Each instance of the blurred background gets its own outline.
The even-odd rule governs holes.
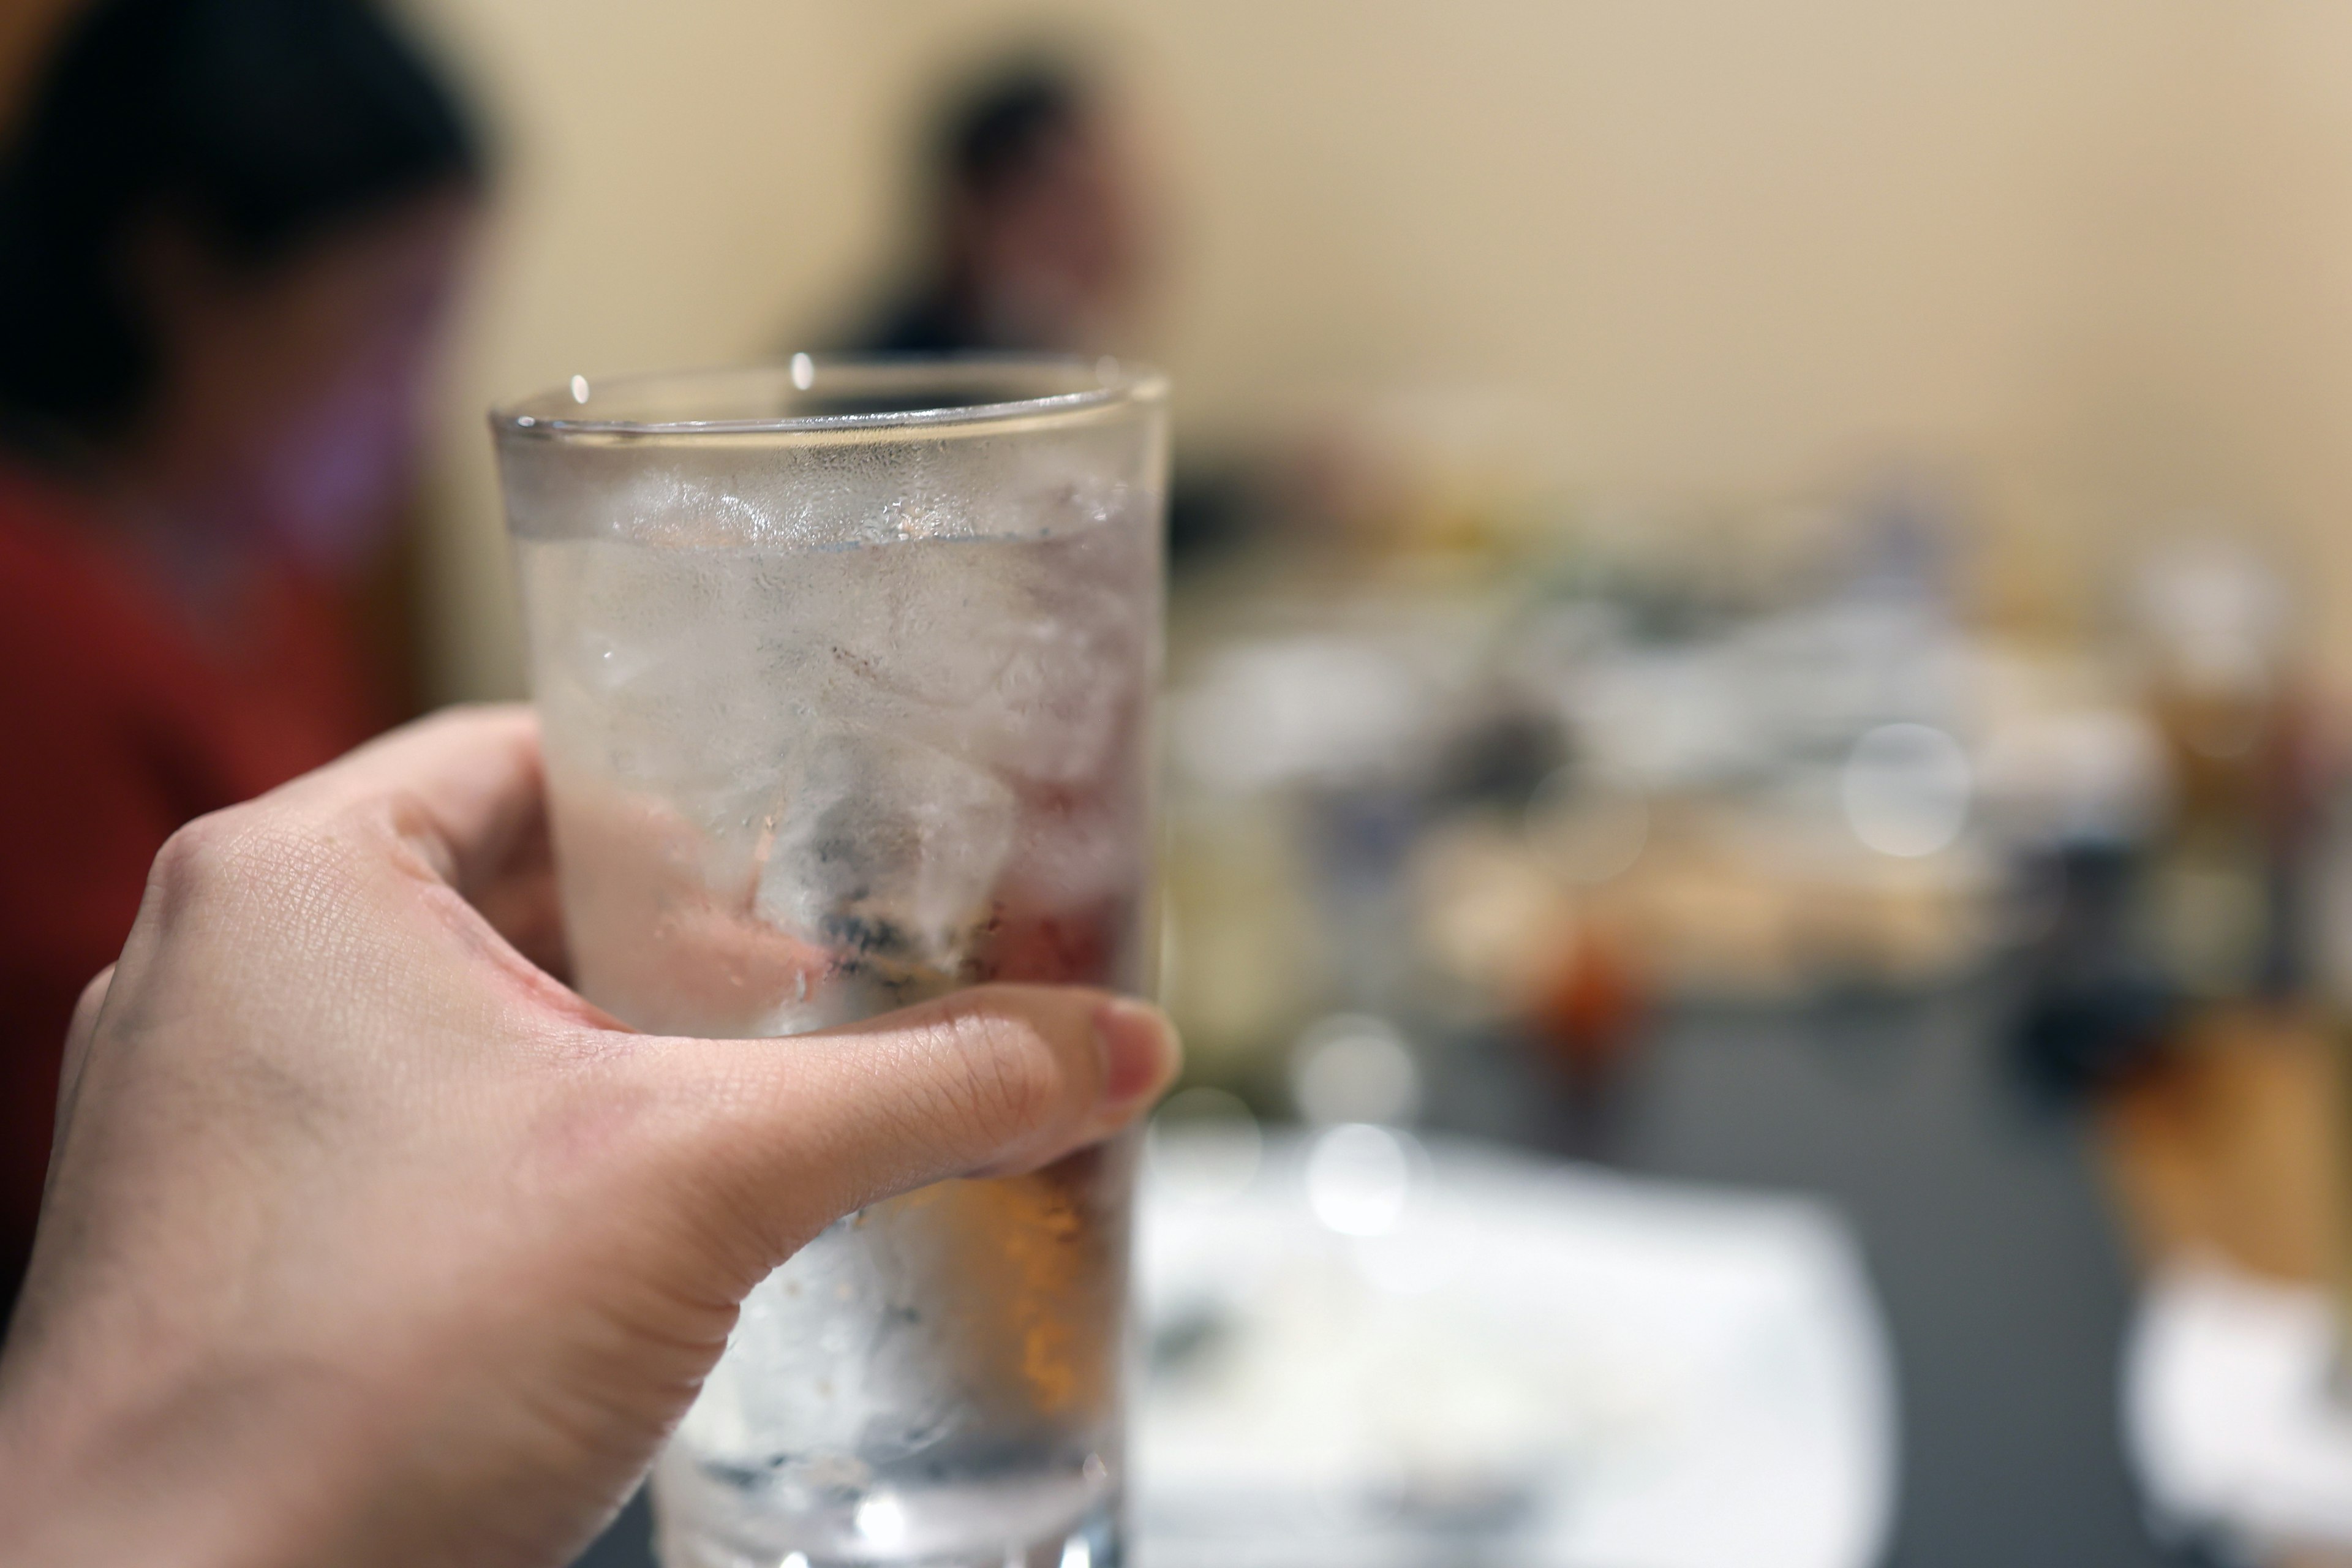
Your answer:
[[[1306,399],[1445,389],[1508,404],[1521,416],[1507,435],[1482,417],[1492,484],[1557,485],[1589,501],[1722,510],[1769,535],[1778,506],[1832,494],[1887,455],[1943,466],[1964,492],[1961,575],[1972,609],[2062,627],[2098,615],[2133,541],[2192,512],[2260,539],[2312,599],[2308,624],[2322,658],[2352,660],[2326,596],[2352,592],[2352,479],[2333,458],[2352,394],[2352,205],[2334,199],[2352,166],[2352,110],[2336,89],[2352,25],[2325,6],[2084,4],[2060,7],[1486,5],[1443,16],[1409,5],[1027,6],[889,2],[874,5],[698,5],[676,15],[494,4],[425,7],[425,22],[499,127],[506,163],[488,260],[458,342],[432,506],[434,696],[520,689],[478,409],[489,398],[584,371],[761,355],[828,329],[904,262],[918,216],[908,167],[954,72],[1034,39],[1075,46],[1113,84],[1159,227],[1160,273],[1139,339],[1178,379],[1187,447],[1207,453],[1255,446]]]
[[[2290,0],[1986,4],[1263,1],[730,0],[414,0],[392,12],[466,132],[394,194],[464,193],[418,325],[413,481],[369,492],[386,521],[326,573],[383,715],[525,689],[484,408],[577,374],[772,358],[801,350],[1033,348],[1149,357],[1174,374],[1179,437],[1168,715],[1166,990],[1193,1051],[1169,1136],[1255,1140],[1291,1124],[1493,1141],[1658,1182],[1803,1197],[1861,1260],[1885,1385],[1833,1544],[1786,1563],[2322,1563],[2352,1554],[2352,1416],[2326,1392],[2347,1206],[2338,1039],[2352,947],[2352,11]],[[1442,1471],[1462,1541],[1403,1561],[1738,1562],[1631,1534],[1515,1558],[1490,1477]],[[20,0],[0,24],[0,96],[30,106],[86,6]],[[128,472],[129,438],[75,437],[75,462]],[[1593,1384],[1571,1368],[1530,1396],[1582,1410]],[[643,1561],[634,1510],[598,1560]]]

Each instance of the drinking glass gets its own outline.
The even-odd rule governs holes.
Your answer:
[[[1142,993],[1151,984],[1150,714],[1160,657],[1166,428],[1164,379],[1108,360],[826,361],[799,355],[784,367],[582,380],[491,416],[529,633],[565,922],[579,991],[634,1027],[715,1037],[778,1037],[849,1022],[982,981],[1074,982]],[[1087,1148],[1027,1177],[950,1182],[870,1207],[824,1231],[751,1294],[723,1357],[655,1469],[660,1550],[670,1568],[814,1568],[838,1563],[1105,1565],[1118,1562],[1132,1137]]]

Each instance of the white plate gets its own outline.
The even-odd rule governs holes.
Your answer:
[[[1470,1561],[1558,1568],[1865,1568],[1884,1552],[1896,1477],[1895,1394],[1886,1339],[1847,1227],[1821,1204],[1637,1181],[1476,1145],[1357,1126],[1266,1142],[1228,1127],[1154,1136],[1140,1217],[1139,1278],[1155,1363],[1135,1437],[1136,1511],[1142,1568],[1419,1564]]]
[[[2220,1536],[2257,1554],[2300,1546],[2352,1546],[2352,1406],[2329,1385],[2337,1346],[2332,1306],[2323,1291],[2240,1275],[2211,1260],[2168,1267],[2155,1277],[2141,1299],[2126,1348],[2123,1385],[2125,1427],[2134,1464],[2155,1516],[2176,1531]]]

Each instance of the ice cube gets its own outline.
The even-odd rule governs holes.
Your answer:
[[[984,701],[974,703],[966,726],[972,750],[1014,777],[1043,784],[1072,784],[1098,775],[1136,708],[1129,631],[1108,620],[1038,614],[1021,626],[1010,656],[998,669]]]
[[[524,577],[533,605],[535,672],[542,687],[571,688],[555,693],[599,704],[620,699],[635,707],[663,704],[692,688],[698,672],[693,666],[731,651],[718,645],[742,635],[739,617],[729,615],[729,561],[706,552],[592,541],[525,546],[539,556]]]
[[[743,1306],[722,1363],[687,1415],[681,1436],[706,1458],[739,1464],[772,1488],[817,1489],[863,1483],[873,1463],[896,1460],[929,1446],[951,1424],[960,1392],[940,1363],[935,1334],[923,1331],[922,1309],[939,1310],[935,1301],[912,1302],[905,1262],[854,1219],[831,1227],[752,1290]]]
[[[1136,712],[1141,640],[1150,636],[1151,622],[1138,614],[1135,593],[1118,574],[1130,564],[1089,538],[1048,541],[998,539],[886,546],[835,557],[842,579],[822,595],[828,604],[866,605],[862,616],[840,617],[824,654],[839,679],[826,690],[845,716],[915,735],[1015,779],[1067,785],[1097,775]]]
[[[954,710],[971,704],[987,691],[1012,653],[1026,602],[1018,581],[1008,581],[987,547],[945,542],[865,547],[809,557],[795,594],[825,617],[824,656],[831,660],[853,701],[862,696],[878,700],[887,710],[908,704]]]
[[[983,770],[907,737],[846,730],[810,735],[791,745],[779,794],[773,840],[759,875],[756,907],[763,917],[839,952],[844,958],[953,972],[989,914],[990,896],[1012,846],[1016,806],[1011,789]]]

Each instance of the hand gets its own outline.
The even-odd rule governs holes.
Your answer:
[[[525,710],[487,709],[428,720],[257,801],[193,823],[165,847],[121,963],[86,994],[68,1044],[57,1147],[34,1263],[0,1371],[0,1561],[49,1563],[560,1563],[609,1516],[719,1355],[745,1291],[831,1220],[879,1197],[953,1175],[1032,1169],[1129,1121],[1173,1075],[1176,1047],[1163,1018],[1146,1005],[1071,988],[988,986],[852,1028],[772,1042],[636,1036],[587,1005],[526,957],[554,932],[535,724]]]

